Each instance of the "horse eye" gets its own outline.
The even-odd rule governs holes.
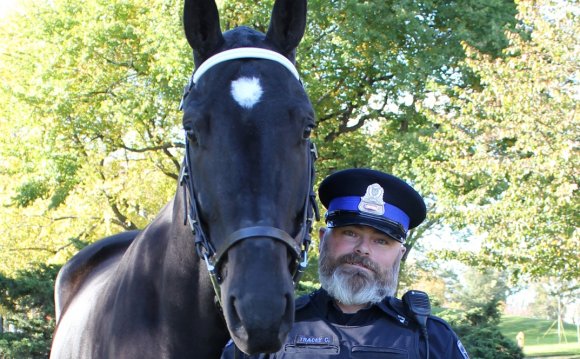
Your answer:
[[[303,136],[304,137],[302,138],[307,139],[311,136],[312,131],[314,127],[315,126],[309,125],[304,129]]]
[[[198,139],[196,134],[194,130],[186,130],[186,135],[188,139],[190,144],[196,145],[198,143]]]

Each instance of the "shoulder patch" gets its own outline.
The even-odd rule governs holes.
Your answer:
[[[457,339],[457,346],[464,359],[469,359],[469,356],[465,348],[459,339],[458,341]]]

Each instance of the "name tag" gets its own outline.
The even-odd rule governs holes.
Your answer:
[[[322,336],[309,336],[297,334],[295,341],[295,344],[300,345],[327,345],[332,344],[333,340],[333,338],[332,337]]]

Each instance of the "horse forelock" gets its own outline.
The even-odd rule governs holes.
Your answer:
[[[246,26],[239,26],[223,33],[224,39],[225,41],[220,51],[222,51],[234,48],[245,47],[250,47],[248,46],[257,47],[267,48],[268,44],[266,41],[266,35],[261,32]],[[269,48],[273,50],[275,49]]]
[[[214,49],[207,58],[201,58],[198,56],[194,56],[194,61],[196,68],[200,66],[209,57],[221,52],[237,48],[248,47],[257,47],[277,51],[276,47],[267,40],[265,34],[261,32],[245,26],[239,26],[223,33],[224,41],[219,47]]]

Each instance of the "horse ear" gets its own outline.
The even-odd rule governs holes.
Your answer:
[[[183,16],[185,35],[194,53],[196,65],[211,56],[217,48],[223,44],[224,40],[219,22],[219,16],[216,4],[214,0],[185,0],[184,5],[184,12]]]
[[[306,25],[307,0],[276,0],[274,5],[270,25],[266,37],[279,47],[284,55],[291,55],[293,51],[299,44],[304,34]]]

